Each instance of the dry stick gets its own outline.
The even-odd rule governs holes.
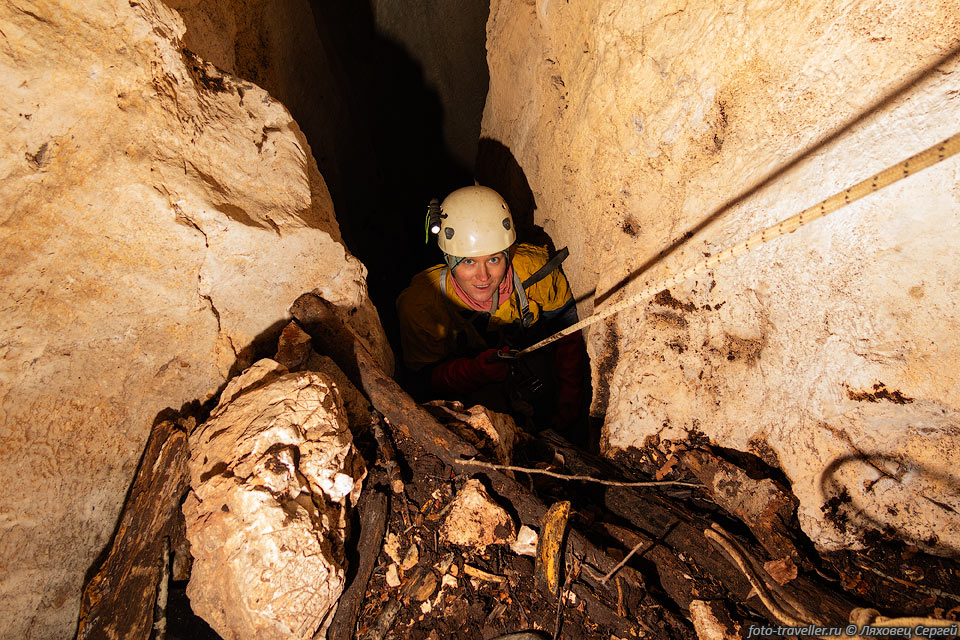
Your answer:
[[[753,567],[740,551],[722,534],[711,529],[705,529],[704,533],[705,537],[719,545],[727,554],[748,580],[760,599],[774,617],[781,623],[792,626],[803,626],[807,623],[786,610],[765,583],[756,573]]]
[[[770,612],[782,623],[792,626],[803,627],[808,626],[811,622],[796,617],[785,609],[761,577],[756,572],[748,555],[730,535],[715,523],[714,528],[703,531],[706,537],[720,546],[746,577]],[[925,617],[888,618],[877,615],[867,625],[877,627],[914,627],[918,626],[939,627],[948,627],[956,624],[956,621]],[[851,620],[857,612],[869,612],[876,615],[876,610],[867,610],[856,608],[851,611]],[[797,612],[795,603],[787,603],[796,613],[812,617],[808,612]]]
[[[646,544],[648,544],[651,549],[658,541],[654,540],[647,543],[646,541],[642,541],[635,546],[627,555],[624,559],[609,571],[604,577],[599,580],[603,585],[624,566],[625,566],[630,559],[640,548]],[[618,591],[619,589],[619,581],[618,583]]]
[[[703,488],[702,484],[677,481],[647,481],[635,482],[604,480],[590,476],[562,474],[545,470],[507,465],[501,465],[472,459],[467,460],[454,460],[455,464],[467,466],[476,466],[498,470],[515,471],[531,474],[539,474],[570,481],[579,481],[592,482],[609,486],[632,487],[642,487],[671,485],[695,488]]]
[[[871,572],[883,578],[929,595],[952,600],[960,603],[960,596],[942,590],[892,576],[872,567],[857,563],[858,567]]]
[[[857,200],[942,161],[960,151],[960,132],[896,165],[891,166],[877,174],[852,186],[793,216],[766,228],[745,240],[687,268],[674,275],[646,286],[635,294],[620,302],[600,311],[533,345],[522,350],[519,355],[524,355],[600,321],[659,293],[717,265],[747,252],[778,237],[791,233],[800,227],[836,211]]]
[[[409,506],[405,492],[405,486],[403,482],[395,450],[388,436],[382,427],[382,423],[385,419],[382,413],[373,408],[371,412],[370,424],[376,441],[384,458],[384,467],[387,473],[389,485],[392,493],[400,499],[399,510],[405,526],[410,527]]]

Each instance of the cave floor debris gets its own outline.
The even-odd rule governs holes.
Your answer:
[[[931,556],[893,537],[893,532],[877,532],[864,551],[828,553],[816,550],[797,525],[794,498],[786,478],[754,456],[719,448],[695,432],[684,442],[650,441],[644,449],[621,452],[612,459],[598,458],[547,431],[533,436],[521,433],[512,460],[515,465],[616,480],[680,480],[700,483],[700,488],[660,487],[650,490],[576,482],[526,473],[470,468],[463,459],[493,459],[484,437],[442,424],[379,369],[365,349],[316,297],[304,296],[292,310],[322,352],[329,355],[369,401],[371,421],[365,426],[351,422],[357,444],[369,470],[348,547],[348,592],[361,565],[372,564],[372,574],[356,581],[363,589],[355,610],[345,611],[341,634],[330,639],[490,639],[511,633],[540,629],[548,639],[746,637],[749,625],[776,626],[779,620],[761,602],[755,587],[723,551],[712,545],[708,529],[729,537],[774,591],[786,594],[805,611],[801,618],[844,625],[854,608],[874,607],[888,616],[933,616],[955,621],[960,615],[960,566],[955,560]],[[571,510],[563,556],[562,598],[543,591],[533,559],[513,552],[507,544],[488,544],[482,548],[449,544],[441,532],[453,499],[470,479],[480,479],[490,495],[519,524],[541,530],[549,505],[570,500]],[[193,626],[174,584],[167,636],[169,640],[212,638],[200,620]],[[366,547],[357,547],[364,534],[364,498],[372,493],[383,497],[386,525]],[[690,618],[711,619],[718,635],[703,632]]]
[[[461,547],[444,542],[441,529],[453,498],[466,482],[470,474],[457,474],[437,458],[425,453],[415,461],[415,477],[406,481],[407,504],[399,500],[392,500],[385,543],[368,586],[365,601],[359,617],[356,638],[407,638],[421,640],[492,638],[521,631],[542,630],[552,639],[559,625],[559,638],[592,640],[616,638],[621,631],[591,617],[573,589],[564,590],[564,603],[543,592],[536,582],[534,558],[513,553],[508,545],[492,544],[482,548]],[[385,613],[396,616],[389,631],[381,636],[372,635]],[[410,558],[410,549],[416,549],[417,561],[402,568],[403,558]],[[641,629],[636,637],[659,637]],[[620,602],[620,613],[625,614],[626,603]],[[614,612],[618,603],[611,603]]]

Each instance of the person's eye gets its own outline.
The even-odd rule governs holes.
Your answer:
[[[471,259],[467,259],[463,261],[463,262],[468,265],[472,265],[476,262],[475,261]]]
[[[488,262],[492,264],[498,264],[501,258],[499,257],[489,258]]]

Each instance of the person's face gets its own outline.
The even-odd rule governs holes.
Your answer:
[[[464,259],[453,271],[453,275],[462,289],[472,298],[479,303],[489,302],[505,276],[508,266],[507,262],[503,253],[494,254]]]

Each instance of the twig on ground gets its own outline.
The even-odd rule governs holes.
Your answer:
[[[473,459],[461,460],[454,460],[455,464],[466,466],[475,466],[504,471],[515,471],[530,474],[539,474],[570,481],[580,481],[597,483],[609,486],[634,487],[667,486],[667,485],[682,486],[694,488],[702,488],[703,484],[679,481],[640,481],[636,482],[607,480],[589,476],[562,474],[540,469],[490,463]]]
[[[624,567],[634,554],[636,554],[644,545],[648,545],[651,549],[658,541],[654,540],[649,542],[643,541],[639,543],[615,566],[602,578],[600,579],[600,583],[605,585],[609,579],[615,575],[619,570]],[[619,582],[618,584],[618,590],[619,588]]]
[[[373,408],[371,412],[371,426],[374,436],[384,460],[384,467],[387,473],[389,486],[393,494],[399,498],[401,503],[399,509],[405,526],[410,527],[409,508],[405,492],[405,486],[403,482],[395,450],[388,435],[382,426],[385,419],[382,413]]]
[[[804,626],[810,622],[800,617],[801,613],[790,604],[783,603],[757,571],[749,556],[729,534],[714,522],[713,528],[704,530],[705,537],[715,543],[726,553],[747,579],[763,603],[774,617],[781,623],[792,626]]]

